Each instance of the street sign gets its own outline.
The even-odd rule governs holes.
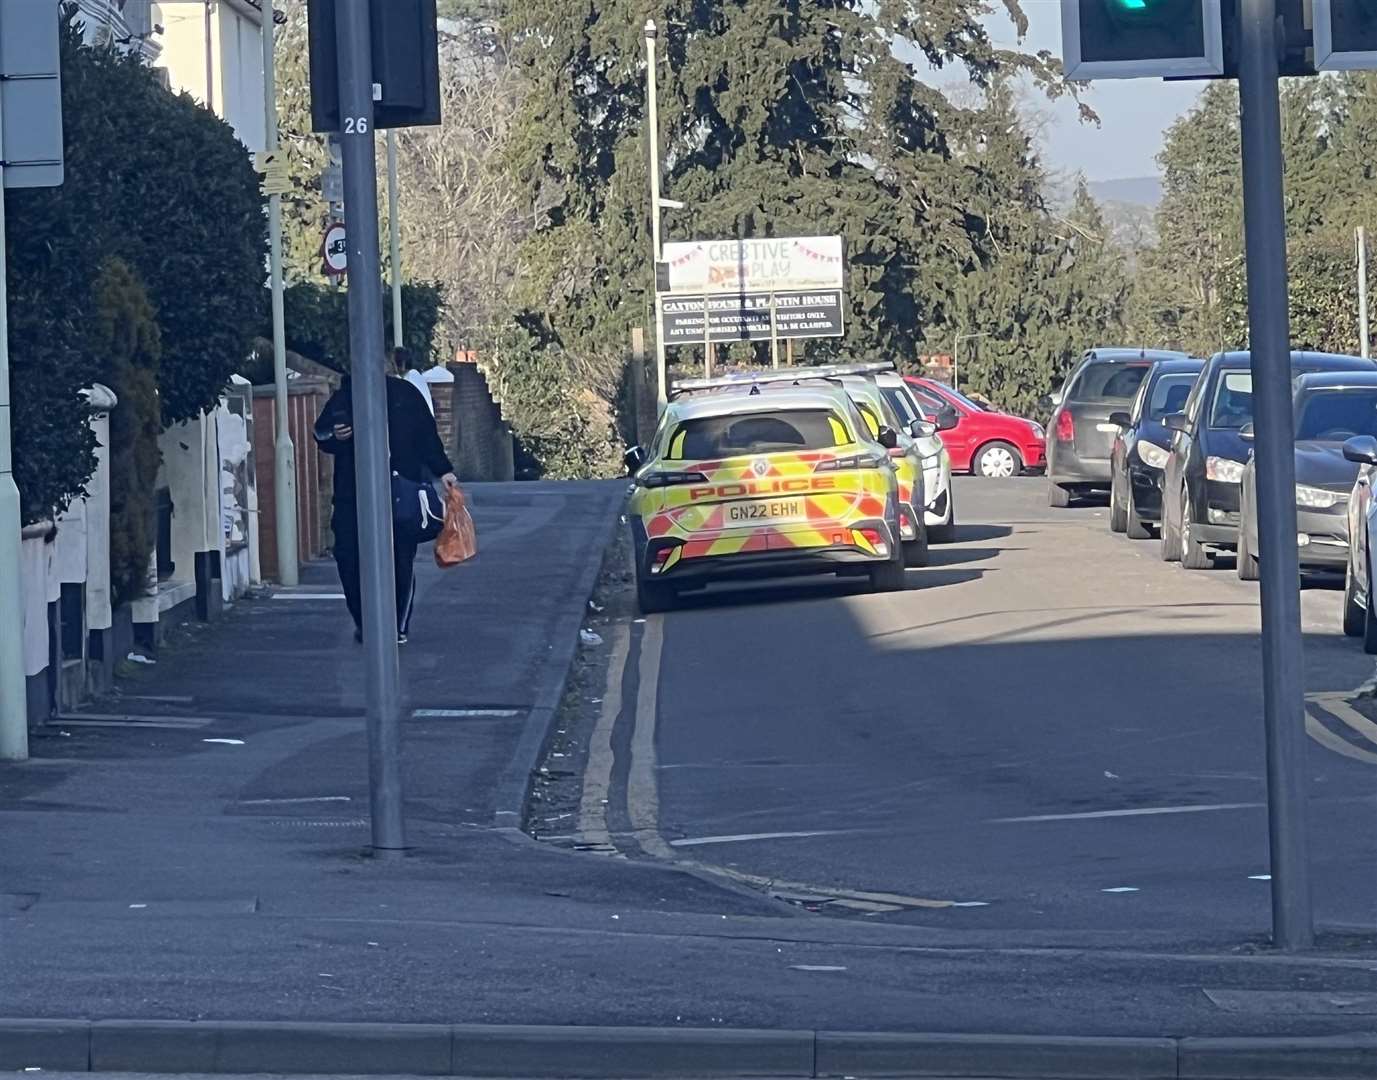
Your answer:
[[[1062,0],[1063,53],[1066,76],[1074,80],[1150,77],[1218,77],[1225,73],[1224,39],[1220,0]]]
[[[663,247],[663,258],[668,270],[668,291],[672,294],[731,293],[778,293],[845,289],[845,244],[840,236],[826,236],[666,243]]]
[[[332,276],[342,276],[347,272],[348,266],[346,230],[344,223],[334,222],[326,229],[322,246],[322,255],[325,274]]]
[[[843,293],[837,290],[825,291],[708,295],[708,331],[706,339],[713,343],[770,340],[772,336],[771,302],[774,306],[774,337],[781,339],[797,338],[838,337],[844,334]],[[689,296],[663,295],[661,331],[666,345],[701,345],[705,339],[704,316],[704,295]]]
[[[51,0],[0,0],[0,160],[3,164],[3,187],[8,188],[49,187],[63,184],[63,137],[59,65],[58,12]]]
[[[284,152],[279,151],[258,151],[254,157],[254,167],[260,178],[260,190],[263,196],[282,195],[290,193],[293,187],[290,176],[287,158]]]
[[[333,207],[343,206],[344,197],[344,187],[342,166],[333,163],[326,166],[321,175],[321,190],[323,199]]]

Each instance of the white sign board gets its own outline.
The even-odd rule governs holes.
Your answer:
[[[663,259],[668,267],[668,293],[673,294],[801,292],[844,289],[845,246],[840,236],[828,236],[666,243],[663,248]]]
[[[322,250],[325,272],[332,276],[345,274],[348,267],[346,230],[344,224],[336,222],[330,225],[325,234]]]

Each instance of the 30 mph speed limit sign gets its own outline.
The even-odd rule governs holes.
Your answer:
[[[340,276],[346,274],[348,265],[347,254],[346,229],[343,223],[334,223],[326,231],[323,242],[322,253],[325,274],[332,276]]]

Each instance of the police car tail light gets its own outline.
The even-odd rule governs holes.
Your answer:
[[[705,474],[695,471],[662,471],[649,473],[641,479],[640,483],[647,488],[656,488],[694,483],[707,483],[707,478]]]
[[[859,454],[819,461],[814,468],[814,472],[847,471],[859,469],[877,469],[883,466],[887,461],[887,456],[878,456],[871,454]]]
[[[916,531],[911,517],[906,511],[900,510],[900,530],[902,535],[906,538],[911,538],[916,536]]]

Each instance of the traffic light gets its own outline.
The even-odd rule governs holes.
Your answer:
[[[1220,0],[1062,0],[1063,50],[1066,75],[1074,80],[1145,77],[1211,77],[1225,74]]]
[[[1377,0],[1313,0],[1314,40],[1314,65],[1317,70],[1377,69]]]
[[[374,129],[438,125],[441,121],[436,0],[370,0],[373,81],[381,90],[381,97],[375,102],[373,122]],[[308,0],[308,28],[313,131],[337,133],[340,129],[336,43],[336,0]]]

